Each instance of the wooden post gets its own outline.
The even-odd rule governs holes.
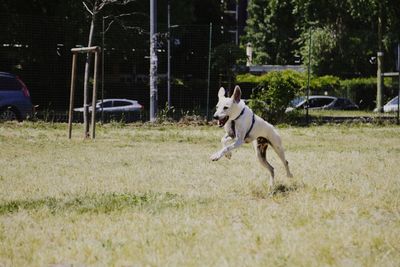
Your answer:
[[[397,50],[397,63],[398,79],[398,98],[397,103],[398,101],[397,110],[397,124],[400,125],[400,43],[398,43]]]
[[[98,65],[98,56],[99,52],[97,49],[95,52],[95,56],[94,75],[93,91],[92,96],[92,115],[91,120],[92,128],[92,132],[91,136],[93,140],[95,137],[95,123],[96,123],[95,119],[96,111],[97,93],[97,83]]]
[[[68,138],[71,139],[72,135],[72,129],[73,111],[74,98],[75,84],[76,65],[76,60],[77,56],[74,52],[73,54],[72,65],[71,81],[70,98],[69,111],[68,130]]]
[[[92,47],[72,48],[71,51],[73,55],[71,81],[70,104],[69,109],[68,132],[68,136],[71,140],[72,132],[72,125],[73,113],[74,97],[76,74],[76,69],[77,53],[87,53],[90,57],[89,53],[95,53],[94,79],[93,87],[92,104],[92,116],[91,120],[92,126],[92,139],[96,138],[95,137],[95,119],[96,111],[95,107],[96,107],[97,94],[98,62],[99,53],[101,52],[101,48],[97,46]],[[84,121],[84,138],[90,137],[89,128],[89,120]],[[88,108],[87,103],[84,103],[84,108]]]
[[[398,101],[397,110],[397,124],[400,125],[400,67],[399,65],[398,80],[398,99],[397,103]],[[400,44],[399,46],[399,53],[400,51]],[[399,62],[400,60],[400,55],[399,57]]]

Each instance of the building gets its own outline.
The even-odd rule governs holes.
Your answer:
[[[220,28],[221,34],[230,34],[233,42],[238,45],[240,40],[240,36],[244,35],[244,29],[246,24],[247,16],[247,8],[248,0],[221,0],[221,24]]]

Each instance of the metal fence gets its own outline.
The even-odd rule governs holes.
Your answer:
[[[38,106],[38,115],[46,119],[52,119],[60,121],[67,121],[72,56],[70,48],[86,46],[88,35],[86,28],[77,34],[76,25],[65,19],[44,19],[34,16],[24,16],[25,23],[14,27],[18,33],[10,35],[6,26],[16,22],[10,15],[4,14],[0,16],[0,23],[5,26],[0,28],[0,70],[17,74],[28,86],[33,104]],[[221,80],[219,76],[212,73],[209,78],[209,48],[210,40],[215,46],[226,41],[225,37],[218,31],[211,32],[210,39],[210,25],[172,25],[169,35],[167,25],[158,25],[158,100],[159,110],[163,110],[167,102],[168,37],[170,41],[171,104],[177,116],[187,112],[192,112],[202,115],[207,114],[207,90],[209,81],[211,94],[215,95]],[[125,98],[137,100],[145,107],[142,118],[147,119],[149,103],[149,42],[148,25],[140,25],[136,27],[128,27],[114,22],[109,28],[109,17],[97,20],[94,44],[103,48],[101,67],[102,78],[98,87],[98,98]],[[83,85],[85,56],[81,56],[78,60],[77,69],[77,88],[75,96],[76,106],[81,106],[83,102]]]
[[[89,25],[83,27],[77,22],[70,21],[65,18],[43,18],[36,16],[24,16],[23,23],[10,14],[1,14],[0,19],[0,58],[0,71],[12,72],[20,76],[29,88],[33,104],[38,106],[38,116],[46,120],[67,121],[71,71],[71,48],[87,45]],[[215,106],[217,90],[220,86],[233,87],[232,80],[219,74],[219,72],[213,69],[214,58],[210,59],[210,41],[213,49],[221,44],[232,42],[232,36],[221,33],[219,25],[197,25],[173,25],[168,29],[167,25],[158,25],[158,111],[164,111],[168,100],[168,58],[171,67],[170,71],[171,83],[170,89],[171,103],[176,117],[189,112],[205,116]],[[147,24],[136,25],[132,28],[117,22],[111,23],[112,17],[104,17],[97,20],[94,45],[102,46],[101,79],[98,88],[98,98],[125,98],[137,100],[145,107],[140,119],[147,120],[150,100],[149,81],[149,37]],[[75,101],[77,108],[83,105],[83,82],[85,56],[78,58],[77,80]],[[246,98],[250,97],[252,88],[244,88],[244,94]],[[170,43],[170,57],[168,57],[168,39]]]

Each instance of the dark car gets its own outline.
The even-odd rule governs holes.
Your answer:
[[[26,118],[32,114],[33,108],[30,97],[30,94],[26,86],[17,76],[10,73],[0,72],[0,121],[12,120],[16,120],[21,121]]]
[[[321,96],[315,95],[313,96],[309,96],[308,107],[310,109],[320,109],[341,110],[357,110],[360,108],[350,100],[346,98],[330,96]],[[306,97],[301,97],[294,99],[291,103],[291,107],[288,108],[287,111],[288,112],[294,109],[305,109],[307,104]]]

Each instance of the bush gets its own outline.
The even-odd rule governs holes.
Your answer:
[[[304,78],[300,73],[289,70],[279,72],[270,72],[260,77],[260,87],[263,89],[253,92],[251,98],[253,99],[249,102],[249,106],[259,115],[274,123],[283,121],[285,117],[285,111],[291,100],[301,92],[304,84]]]
[[[376,106],[377,81],[376,77],[371,77],[369,78],[357,78],[344,80],[340,81],[340,90],[336,90],[336,95],[346,97],[352,99],[355,103],[359,105],[360,109],[369,110],[373,110]],[[383,105],[388,100],[393,97],[397,89],[394,87],[391,79],[384,79],[383,100]]]
[[[317,77],[313,77],[310,81],[310,91],[314,94],[319,95],[323,95],[326,93],[325,92],[330,95],[334,95],[336,91],[340,89],[341,84],[340,83],[340,78],[339,78],[335,76],[328,75],[324,75],[326,76]]]
[[[259,76],[248,73],[244,74],[241,74],[236,76],[236,82],[240,84],[241,83],[248,83],[259,84],[260,82],[266,75]]]
[[[238,84],[253,91],[249,104],[256,113],[263,117],[273,121],[281,122],[288,119],[284,112],[285,108],[294,97],[301,95],[305,95],[307,86],[307,74],[290,71],[272,72],[259,76],[248,74],[239,75],[235,78]],[[316,95],[324,95],[326,92],[328,95],[345,97],[354,101],[363,110],[373,110],[376,105],[376,95],[377,81],[376,77],[364,78],[358,78],[342,80],[335,76],[328,75],[319,77],[311,77],[310,84],[310,93]],[[398,89],[397,84],[393,82],[393,79],[388,78],[384,79],[383,100],[383,104],[396,95]]]
[[[372,78],[357,78],[344,80],[340,81],[340,89],[336,91],[336,95],[349,98],[353,100],[358,106],[359,104],[360,109],[372,109],[375,107],[376,93],[376,89],[377,87],[376,82],[376,78],[370,77]]]

